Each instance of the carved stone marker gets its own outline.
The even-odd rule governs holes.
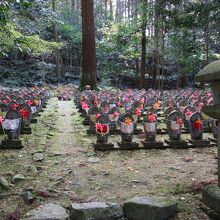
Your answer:
[[[142,142],[144,146],[144,148],[149,149],[157,148],[159,149],[163,149],[163,142],[160,142],[156,141],[157,129],[157,118],[155,114],[149,113],[148,115],[144,117],[143,122],[144,131],[145,135],[145,140]]]
[[[2,123],[2,125],[6,135],[7,135],[7,139],[3,140],[1,145],[0,146],[1,149],[19,149],[23,147],[22,144],[21,140],[19,140],[20,130],[20,114],[16,110],[12,109],[8,111],[4,120]]]
[[[27,104],[25,103],[19,106],[19,107],[21,119],[21,134],[30,134],[32,133],[30,125],[32,116],[31,107]]]
[[[181,139],[182,125],[182,115],[177,111],[175,110],[171,112],[167,117],[166,123],[167,127],[168,134],[169,136],[169,140],[165,140],[165,141],[170,147],[175,148],[186,148],[187,146],[187,142]]]
[[[220,120],[220,61],[215,61],[207,66],[202,70],[200,71],[196,77],[196,80],[200,82],[210,82],[212,87],[214,103],[214,106],[204,106],[202,109],[203,112],[213,118]],[[220,129],[218,129],[218,187],[214,186],[211,185],[204,188],[203,193],[203,199],[206,205],[208,206],[216,212],[219,216],[220,218]]]
[[[110,150],[114,149],[114,144],[110,143],[108,143],[108,140],[110,128],[109,129],[110,121],[108,115],[101,115],[97,120],[96,124],[96,128],[97,140],[96,144],[94,144],[94,149],[97,150],[103,151],[108,150]]]
[[[120,125],[120,131],[122,142],[117,144],[120,146],[120,149],[129,150],[139,149],[139,144],[132,141],[133,136],[134,132],[134,120],[131,114],[126,113],[128,114],[124,114],[119,120]]]

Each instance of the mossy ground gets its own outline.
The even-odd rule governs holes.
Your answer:
[[[204,212],[200,209],[201,201],[200,194],[192,195],[192,187],[197,183],[215,181],[217,180],[216,172],[217,168],[216,152],[216,148],[204,148],[180,150],[175,150],[171,149],[161,150],[119,151],[100,153],[93,150],[92,143],[96,140],[95,136],[87,136],[86,131],[87,127],[82,125],[83,120],[74,105],[73,101],[63,102],[53,98],[49,100],[48,106],[38,119],[38,124],[31,125],[33,131],[31,135],[23,135],[22,139],[24,146],[23,150],[10,151],[0,151],[0,175],[5,177],[11,182],[12,176],[19,173],[25,176],[26,180],[17,184],[11,184],[10,188],[9,195],[0,196],[0,219],[4,219],[6,214],[14,211],[18,207],[23,217],[25,217],[26,213],[34,207],[49,201],[62,204],[63,206],[67,207],[73,202],[105,201],[122,203],[125,200],[135,196],[154,195],[158,197],[164,196],[168,199],[176,199],[179,205],[180,212],[175,219],[209,219]],[[20,194],[24,189],[33,189],[37,197],[32,205],[25,204]],[[43,162],[33,162],[32,155],[35,152],[45,152],[45,158]],[[120,140],[119,135],[109,137],[109,141],[115,143]],[[91,157],[97,157],[101,160],[96,163],[92,163],[87,160]],[[32,173],[29,168],[32,164],[38,168],[38,173]],[[140,143],[140,139],[136,135],[135,140]],[[159,140],[167,136],[158,136]],[[51,192],[45,195],[42,192]]]

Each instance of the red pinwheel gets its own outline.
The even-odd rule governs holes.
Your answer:
[[[118,112],[114,112],[114,113],[113,115],[115,119],[118,118],[119,114]]]
[[[198,120],[195,120],[194,125],[194,129],[198,131],[201,130],[202,126],[203,125],[201,120],[200,119],[196,119]]]
[[[20,112],[21,118],[24,119],[28,119],[29,117],[29,112],[24,109],[21,109]]]
[[[137,108],[136,111],[136,116],[140,116],[141,114],[140,110]]]
[[[84,102],[82,104],[82,109],[84,110],[88,110],[89,108],[88,104]]]
[[[18,106],[18,104],[14,103],[12,106],[13,109],[16,110]]]
[[[98,133],[105,134],[109,131],[108,125],[106,124],[96,123],[96,130]]]
[[[0,124],[2,125],[4,118],[3,120],[3,116],[0,116]]]
[[[182,123],[182,119],[178,118],[176,120],[176,124],[180,125],[181,127]]]
[[[31,105],[34,103],[30,100],[29,99],[26,103],[26,104]]]
[[[99,102],[98,103],[98,99],[95,99],[93,103],[94,106],[98,106]]]
[[[204,102],[200,102],[199,105],[200,108],[202,108],[204,104],[202,103]]]
[[[142,110],[143,109],[143,105],[140,105],[139,108],[139,110]]]
[[[100,114],[96,113],[95,116],[97,120],[100,116]]]
[[[186,115],[190,117],[192,114],[192,112],[188,110],[187,109]]]
[[[118,101],[117,104],[118,107],[121,107],[122,105],[120,101]]]
[[[5,104],[9,103],[8,102],[8,100],[4,99],[2,102]]]
[[[156,116],[153,114],[152,114],[148,116],[148,119],[150,123],[152,123],[156,121]]]

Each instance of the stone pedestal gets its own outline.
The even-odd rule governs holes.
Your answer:
[[[22,128],[20,132],[20,134],[31,134],[32,132],[31,128],[29,127],[27,128]]]
[[[84,119],[83,124],[83,125],[88,126],[86,125],[90,125],[89,122],[89,120],[88,119]]]
[[[3,140],[0,146],[0,149],[19,149],[23,148],[22,143],[22,141],[20,140]]]
[[[31,121],[32,124],[36,124],[37,123],[37,119],[36,118],[32,118]]]
[[[210,141],[206,140],[189,140],[190,144],[191,144],[190,147],[192,148],[196,148],[207,147],[211,146]]]
[[[118,134],[116,135],[120,134],[120,130],[118,129],[112,129],[114,130],[110,130],[109,134],[110,132],[110,135],[114,135]]]
[[[164,147],[163,142],[159,142],[153,141],[155,142],[149,142],[145,140],[145,141],[142,142],[144,146],[143,149],[165,149],[165,145]]]
[[[137,129],[134,130],[134,134],[137,135],[142,133],[143,132],[142,129],[135,128]]]
[[[97,132],[93,129],[88,129],[87,132],[88,135],[95,135],[96,133]]]
[[[215,210],[215,211],[220,217],[220,187],[213,185],[210,185],[206,186],[203,190],[203,195],[202,193],[204,203],[209,207],[214,210]]]
[[[0,134],[4,134],[4,132],[2,128],[0,128]]]
[[[205,114],[215,119],[216,119],[220,120],[220,61],[216,61],[206,66],[204,69],[200,71],[196,77],[196,80],[200,82],[210,82],[211,84],[212,89],[213,93],[214,106],[205,106],[201,109]],[[218,186],[213,186],[211,185],[204,188],[203,193],[203,200],[206,205],[212,209],[218,214],[220,219],[220,129],[218,129],[218,142],[217,140],[218,148]]]
[[[124,142],[120,143],[118,141],[118,144],[121,150],[136,150],[140,149],[139,144],[134,142],[126,143],[125,142],[123,143]]]
[[[97,143],[93,145],[94,149],[94,150],[101,151],[108,151],[116,149],[114,148],[114,144],[110,143]]]
[[[180,140],[176,141],[178,140],[165,140],[165,141],[168,145],[170,148],[179,149],[189,148],[188,147],[188,145],[186,141]]]

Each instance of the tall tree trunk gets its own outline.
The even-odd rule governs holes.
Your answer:
[[[140,89],[145,88],[145,82],[146,66],[146,46],[147,42],[146,35],[146,26],[143,25],[142,30],[142,37],[141,48],[142,46],[141,53],[141,60],[140,75]]]
[[[147,9],[147,0],[143,0],[143,5],[142,14],[143,12],[142,21],[142,28],[141,33],[142,31],[141,49],[141,57],[140,74],[140,89],[144,88],[145,90],[145,82],[146,66],[146,51],[147,41],[146,34],[147,18],[146,7]]]
[[[108,0],[105,0],[105,19],[109,18],[108,17]]]
[[[114,17],[113,12],[113,4],[112,0],[110,0],[110,19],[112,22]]]
[[[204,62],[204,66],[208,65],[209,63],[209,19],[207,15],[206,23],[204,29],[204,42],[205,40],[204,49],[205,57]]]
[[[130,22],[131,14],[131,0],[128,0],[127,5],[127,11],[128,19]]]
[[[83,87],[87,85],[90,85],[92,89],[96,88],[97,79],[96,72],[96,47],[95,34],[94,13],[94,1],[92,0],[81,0],[82,6],[82,72],[81,83],[81,87]]]
[[[161,78],[161,91],[165,90],[164,89],[164,74],[165,62],[164,64],[165,58],[165,43],[166,31],[166,27],[163,21],[162,24],[162,58],[161,62],[162,66],[161,69],[162,67]],[[163,19],[163,16],[162,19],[164,20],[166,19]]]
[[[56,71],[55,69],[57,80],[59,81],[61,77],[61,60],[60,51],[61,50],[57,49],[55,51],[56,68]],[[55,42],[59,42],[59,38],[58,31],[57,22],[55,21],[53,26],[54,28],[54,36]],[[56,12],[56,0],[53,0],[52,4],[53,12]]]
[[[154,41],[153,58],[153,62],[152,79],[152,88],[155,89],[157,88],[157,78],[159,71],[159,39],[159,29],[158,25],[159,21],[158,2],[158,0],[155,0],[155,7],[154,24]]]
[[[76,11],[76,0],[71,0],[71,4],[74,15]]]

